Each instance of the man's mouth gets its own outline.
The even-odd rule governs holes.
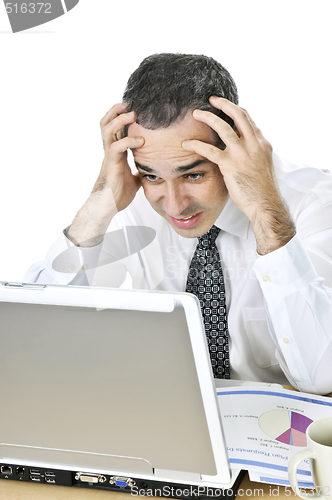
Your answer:
[[[200,212],[185,218],[175,218],[167,214],[167,215],[172,223],[177,227],[183,229],[190,228],[196,224],[199,221],[203,214],[203,212]]]

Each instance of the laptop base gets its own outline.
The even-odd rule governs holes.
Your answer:
[[[230,500],[235,498],[240,484],[246,472],[241,470],[231,488],[215,488],[203,486],[176,483],[131,477],[125,477],[113,475],[86,473],[83,471],[70,471],[51,468],[33,467],[24,465],[10,464],[0,464],[0,479],[17,480],[15,481],[32,482],[92,489],[125,492],[137,497],[148,496],[146,497],[154,496],[184,499],[185,498],[226,498]]]

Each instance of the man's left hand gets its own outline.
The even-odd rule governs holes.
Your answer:
[[[197,120],[203,122],[215,131],[226,146],[225,150],[197,140],[188,140],[183,142],[183,148],[190,151],[194,151],[219,166],[230,196],[241,211],[245,213],[251,222],[255,234],[258,254],[266,254],[286,244],[295,235],[295,227],[285,203],[281,196],[275,179],[271,145],[264,137],[247,112],[224,98],[211,97],[210,102],[214,107],[221,110],[234,120],[237,132],[227,123],[219,117],[208,111],[194,110],[193,117]]]

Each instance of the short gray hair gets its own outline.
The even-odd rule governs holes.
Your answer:
[[[225,98],[238,105],[238,94],[236,84],[227,70],[213,58],[202,55],[196,55],[172,53],[161,53],[152,55],[144,59],[139,66],[132,74],[129,79],[123,97],[123,102],[127,103],[127,111],[136,111],[136,122],[146,128],[150,129],[167,128],[179,118],[183,118],[187,112],[196,108],[210,111],[222,118],[234,128],[234,123],[232,119],[212,106],[209,102],[209,97],[213,95]]]

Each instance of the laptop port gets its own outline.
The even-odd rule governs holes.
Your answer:
[[[45,471],[45,476],[51,477],[55,477],[55,473],[52,471]]]
[[[10,475],[11,473],[12,475],[12,467],[11,467],[7,465],[2,465],[1,468],[1,473]]]
[[[40,475],[40,469],[32,468],[30,470],[30,474],[36,475]]]
[[[51,484],[55,484],[56,482],[55,478],[51,477],[45,477],[45,482]]]
[[[110,480],[110,484],[114,484],[119,487],[125,487],[129,486],[131,487],[135,486],[136,482],[132,479],[127,477],[113,476],[111,476]]]
[[[102,483],[106,482],[106,478],[105,476],[100,474],[87,473],[78,472],[75,476],[75,480],[78,481],[92,483]]]
[[[20,475],[24,475],[25,471],[25,468],[23,467],[16,467],[16,474],[22,476]]]
[[[30,476],[30,480],[36,482],[41,482],[41,479],[40,475],[35,475],[31,474]]]

